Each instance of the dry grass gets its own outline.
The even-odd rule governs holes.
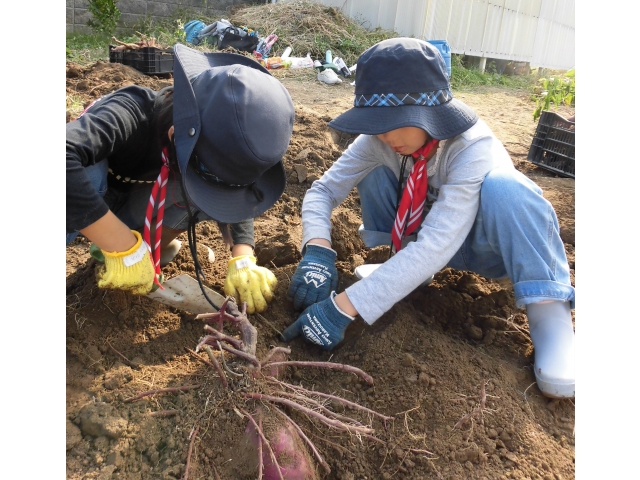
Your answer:
[[[279,37],[272,49],[269,56],[280,55],[288,45],[292,47],[292,56],[306,56],[308,51],[314,59],[324,59],[326,50],[331,50],[334,57],[342,57],[348,65],[354,64],[361,53],[372,45],[384,39],[398,37],[398,33],[379,29],[369,30],[343,14],[340,10],[304,0],[280,3],[242,7],[232,12],[229,21],[236,26],[247,26],[258,31],[262,38],[274,33]]]
[[[84,109],[84,99],[79,95],[71,93],[66,93],[66,106],[67,116],[71,118],[77,118]]]

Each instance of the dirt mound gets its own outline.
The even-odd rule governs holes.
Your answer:
[[[308,51],[313,59],[325,59],[326,50],[331,50],[334,58],[341,57],[350,66],[356,62],[359,55],[368,47],[382,40],[398,36],[395,32],[387,31],[380,28],[368,30],[360,23],[344,15],[339,9],[304,0],[298,0],[289,2],[278,2],[267,7],[263,5],[245,6],[235,9],[229,18],[232,24],[240,26],[246,25],[264,36],[275,33],[279,39],[270,52],[270,56],[281,54],[288,45],[294,50],[292,56],[305,57]]]
[[[348,329],[345,341],[330,354],[300,340],[291,342],[292,360],[328,361],[356,366],[374,377],[373,386],[346,372],[301,368],[286,369],[285,380],[314,390],[338,395],[396,419],[386,425],[362,412],[351,411],[347,414],[374,428],[380,442],[332,430],[295,411],[286,411],[308,434],[330,466],[331,475],[318,468],[321,478],[341,479],[388,478],[574,478],[574,404],[570,401],[547,401],[537,389],[532,370],[532,347],[523,310],[515,308],[512,288],[467,272],[443,269],[430,285],[418,288],[371,327],[358,318]],[[67,248],[67,479],[112,478],[180,478],[185,473],[187,452],[197,424],[188,478],[193,478],[256,479],[256,465],[249,462],[244,434],[248,422],[238,411],[269,410],[269,405],[246,399],[243,393],[267,388],[249,376],[227,375],[231,388],[224,389],[217,374],[185,349],[194,349],[203,333],[201,321],[188,314],[127,293],[97,289],[94,278],[95,261],[88,256],[89,243],[81,237]],[[300,256],[301,224],[300,209],[307,188],[340,156],[343,146],[335,143],[326,124],[335,111],[347,109],[354,93],[347,84],[332,89],[311,79],[282,79],[295,101],[296,117],[293,136],[284,160],[289,184],[275,206],[255,220],[257,262],[270,268],[279,280],[275,299],[264,314],[248,318],[258,330],[257,356],[262,359],[272,346],[282,345],[277,335],[298,317],[285,295]],[[567,251],[574,269],[573,183],[531,168],[524,159],[536,125],[530,122],[532,107],[525,97],[498,90],[464,93],[464,99],[484,117],[508,147],[516,164],[540,184],[558,212]],[[333,214],[333,244],[338,253],[339,292],[356,281],[352,269],[360,263],[382,261],[388,254],[387,248],[365,249],[356,233],[361,218],[355,190]],[[110,91],[133,83],[159,89],[171,80],[148,77],[120,64],[99,63],[85,68],[67,64],[67,89],[86,103]],[[196,230],[208,286],[221,291],[229,254],[214,224],[199,224]],[[184,247],[164,274],[193,273],[193,261]],[[152,395],[135,402],[125,402],[139,393],[169,387],[186,387],[183,391]],[[228,355],[227,367],[236,374],[244,371],[244,362]],[[208,264],[204,244],[214,249],[217,261]]]
[[[131,67],[122,64],[100,61],[90,65],[84,66],[70,62],[66,63],[66,84],[67,104],[66,121],[68,122],[74,119],[88,106],[95,100],[106,94],[129,85],[138,85],[157,90],[173,84],[173,80],[169,78],[161,78],[153,76],[148,76]],[[77,100],[75,105],[69,105],[70,98]]]

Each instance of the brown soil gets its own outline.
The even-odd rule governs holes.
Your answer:
[[[336,479],[423,478],[472,479],[566,479],[575,477],[574,402],[549,400],[541,395],[534,382],[532,348],[524,310],[515,308],[512,289],[469,272],[443,269],[431,284],[416,290],[371,327],[358,318],[348,329],[345,341],[330,354],[299,339],[291,343],[291,360],[333,361],[358,367],[375,378],[372,386],[345,372],[306,368],[284,370],[284,380],[356,402],[396,419],[387,425],[354,410],[346,413],[374,428],[379,442],[332,430],[295,411],[287,411],[305,431],[332,468],[330,475],[317,468],[319,478]],[[256,479],[258,466],[244,435],[247,424],[239,409],[254,413],[261,406],[267,426],[278,419],[267,404],[245,399],[244,391],[267,392],[265,381],[228,375],[230,389],[224,389],[216,373],[185,350],[194,348],[203,333],[202,323],[193,315],[117,291],[98,290],[94,278],[94,262],[88,255],[89,243],[82,237],[67,247],[67,479],[175,479],[184,477],[191,434],[198,424],[188,472],[189,479]],[[288,176],[288,188],[276,205],[255,221],[258,262],[272,269],[279,281],[274,301],[263,315],[248,316],[259,332],[258,355],[261,359],[272,346],[282,345],[276,334],[298,318],[285,294],[300,257],[298,250],[301,234],[300,206],[307,188],[338,158],[348,139],[330,135],[326,121],[351,106],[353,89],[347,81],[333,87],[318,82],[311,71],[275,72],[292,95],[297,111],[292,141],[284,160]],[[454,93],[478,112],[504,143],[517,167],[539,184],[557,211],[570,264],[574,272],[574,180],[555,177],[525,161],[536,125],[532,120],[533,105],[526,92],[492,88]],[[144,76],[128,67],[100,62],[88,67],[67,64],[67,93],[81,96],[85,102],[130,83],[159,88],[172,81]],[[352,268],[385,252],[365,249],[355,233],[360,222],[358,197],[354,191],[334,213],[333,245],[338,252],[339,292],[355,281]],[[214,225],[201,224],[197,226],[198,242],[215,250],[217,261],[204,267],[209,286],[221,292],[228,254]],[[193,273],[193,263],[185,247],[164,274]],[[153,395],[127,404],[124,400],[153,389],[201,385],[185,392]],[[227,355],[228,368],[243,373],[245,363]],[[483,384],[487,395],[483,410],[461,421],[479,406]],[[172,416],[154,416],[168,410]],[[559,110],[567,117],[574,112]]]

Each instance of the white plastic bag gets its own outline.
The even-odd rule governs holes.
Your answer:
[[[309,52],[306,57],[288,57],[286,60],[291,62],[289,68],[313,68],[314,63],[310,56]]]

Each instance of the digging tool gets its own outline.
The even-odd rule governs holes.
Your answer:
[[[159,289],[147,295],[147,297],[159,302],[181,310],[196,314],[206,313],[210,313],[214,310],[203,294],[197,280],[186,274],[182,274],[167,280],[163,283],[164,290]],[[218,309],[225,302],[225,297],[205,286],[203,287],[207,295]]]
[[[159,289],[147,295],[147,297],[178,309],[197,314],[204,313],[211,313],[213,308],[204,296],[197,280],[186,274],[182,274],[167,280],[163,284],[164,290]],[[213,303],[219,309],[225,300],[225,297],[203,285],[206,294]],[[101,250],[94,244],[92,244],[89,251],[90,255],[100,263],[104,263],[104,256]],[[209,249],[209,260],[212,261],[213,252]]]

